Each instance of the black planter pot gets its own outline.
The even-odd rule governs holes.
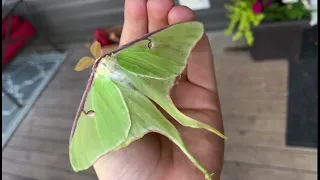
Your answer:
[[[309,20],[300,20],[296,21],[289,21],[269,22],[263,23],[259,26],[252,29],[255,40],[253,45],[249,50],[251,55],[254,60],[259,61],[269,59],[279,59],[281,58],[292,59],[298,56],[300,48],[302,33],[304,29],[310,27]]]

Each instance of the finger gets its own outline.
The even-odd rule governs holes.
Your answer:
[[[190,82],[208,90],[209,90],[217,95],[216,80],[215,72],[214,70],[213,57],[212,50],[207,37],[205,33],[203,36],[194,48],[190,56],[187,66],[187,77]]]
[[[192,10],[185,6],[174,6],[170,11],[168,15],[168,19],[169,25],[170,25],[182,22],[191,21],[195,20],[196,18],[195,14]]]
[[[191,21],[196,19],[194,12],[187,7],[183,6],[174,6],[170,11],[168,14],[168,21],[169,25],[178,23],[180,22]],[[178,81],[181,82],[186,81],[187,79],[187,67],[181,74],[176,81],[176,85]]]
[[[213,64],[213,60],[212,51],[208,39],[206,35],[204,35],[194,48],[190,56],[186,70],[182,75],[182,77],[187,76],[187,79],[194,84],[211,91],[217,92],[216,87],[215,77]],[[176,6],[171,9],[168,15],[168,20],[169,24],[173,24],[181,22],[196,20],[195,13],[187,7],[183,6]],[[218,102],[218,98],[217,100],[213,102]],[[193,104],[195,103],[190,103]]]
[[[172,0],[148,0],[147,6],[148,12],[148,31],[151,32],[166,26],[168,25],[168,19],[167,19],[169,11],[170,11],[173,6],[174,8],[174,4]]]
[[[197,44],[193,50],[188,61],[187,70],[187,77],[190,82],[211,91],[217,92],[216,87],[216,80],[214,71],[212,50],[206,35],[205,34]],[[185,6],[176,6],[170,10],[168,17],[169,24],[173,24],[181,22],[197,20],[195,14],[192,10]]]
[[[124,23],[120,41],[120,46],[131,41],[136,39],[142,36],[147,33],[148,22],[147,7],[146,3],[147,4],[146,0],[126,0],[125,2],[124,15]]]
[[[218,129],[223,133],[223,126],[219,106],[219,100],[216,96],[212,96],[212,93],[204,89],[198,90],[200,87],[194,86],[187,82],[176,85],[173,94],[179,94],[179,97],[172,96],[174,102],[178,104],[178,107],[182,107],[186,108],[183,113],[195,119],[197,119]],[[224,143],[223,139],[213,135],[209,132],[205,131],[201,131],[198,129],[187,128],[178,125],[177,127],[181,133],[189,149],[204,166],[208,168],[208,170],[216,173],[215,176],[219,178],[223,162]],[[192,52],[189,59],[186,71],[189,82],[191,78],[192,83],[210,90],[215,88],[213,81],[214,75],[211,50],[210,45],[206,36],[203,36]],[[197,20],[194,12],[185,6],[176,6],[168,13],[168,21],[170,25],[181,22]],[[184,98],[184,101],[180,101],[182,97],[193,96],[202,92],[201,97],[195,101],[191,102]],[[206,113],[198,109],[198,107],[205,109]],[[210,158],[214,153],[216,158],[210,159]],[[202,56],[199,52],[206,54]],[[204,78],[203,80],[198,78],[200,77]],[[206,72],[198,72],[198,70]],[[186,88],[190,91],[185,91]]]

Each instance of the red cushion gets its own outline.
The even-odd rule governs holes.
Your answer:
[[[12,18],[11,26],[9,34],[11,34],[15,32],[20,26],[21,28],[21,26],[23,22],[20,18],[20,17],[16,15],[12,15],[11,14]],[[10,17],[6,17],[2,22],[2,39],[3,41],[6,34],[8,27],[6,26],[10,25],[8,23],[8,18]]]
[[[2,66],[4,67],[13,56],[27,43],[31,40],[32,36],[36,34],[36,30],[35,29],[31,23],[27,21],[24,21],[20,28],[16,30],[13,34],[10,35],[9,39],[12,40],[19,38],[25,37],[25,39],[14,42],[10,42],[6,45],[5,54],[2,60]],[[2,47],[4,47],[4,43],[2,43]]]

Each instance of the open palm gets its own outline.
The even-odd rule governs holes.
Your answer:
[[[134,142],[125,148],[107,154],[100,158],[94,165],[96,171],[99,179],[104,180],[164,180],[204,180],[204,175],[193,164],[181,150],[164,136],[154,133],[150,133],[139,140]],[[186,115],[210,125],[223,132],[223,128],[220,110],[219,100],[216,88],[212,52],[207,37],[204,35],[192,52],[187,67],[182,76],[178,84],[172,88],[171,96],[176,106]],[[189,9],[182,6],[175,6],[172,0],[126,0],[125,9],[125,20],[121,40],[121,45],[138,38],[147,33],[151,32],[168,25],[186,21],[195,20],[195,14]],[[181,134],[183,139],[191,154],[211,172],[215,172],[214,179],[219,180],[223,162],[224,142],[221,138],[210,132],[202,129],[196,129],[184,127],[173,121],[172,122]]]

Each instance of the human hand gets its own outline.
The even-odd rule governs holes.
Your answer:
[[[100,180],[165,180],[203,180],[204,176],[179,148],[164,136],[154,133],[150,133],[126,147],[117,151],[108,153],[101,158],[93,165]],[[193,50],[190,56],[186,70],[184,71],[178,84],[172,88],[171,95],[173,101],[178,108],[186,115],[210,125],[216,128],[223,133],[223,126],[218,95],[216,87],[212,51],[206,35],[204,35]],[[126,0],[125,9],[125,20],[121,37],[120,45],[127,43],[140,37],[147,33],[172,24],[187,21],[196,20],[195,13],[186,7],[180,6],[175,6],[172,0]],[[210,132],[203,129],[195,129],[182,126],[174,121],[172,121],[180,133],[189,151],[209,172],[214,172],[214,180],[219,180],[223,164],[224,142],[221,138]]]

